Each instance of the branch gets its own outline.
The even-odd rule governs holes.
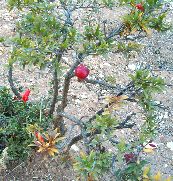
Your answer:
[[[63,99],[60,106],[59,105],[58,111],[63,111],[64,109],[67,105],[67,97],[69,89],[71,79],[74,75],[74,71],[76,67],[80,64],[84,57],[84,56],[83,54],[79,54],[76,61],[72,66],[65,76],[63,92],[62,95],[63,93]]]
[[[57,71],[55,67],[53,78],[54,85],[53,88],[54,92],[52,102],[50,108],[49,115],[52,115],[55,109],[56,101],[57,103],[58,89],[58,82]]]
[[[117,126],[116,125],[115,129],[119,129],[130,128],[130,129],[136,124],[132,123],[133,124],[127,124],[127,122],[131,119],[133,115],[136,115],[136,113],[132,113],[131,115],[127,116],[127,118],[121,123]],[[69,150],[71,146],[84,138],[82,134],[82,133],[78,135],[73,138],[72,138],[67,147],[67,151]],[[95,131],[91,133],[88,133],[84,136],[88,137],[93,136],[97,134],[100,134],[101,132],[101,131],[96,129]],[[118,144],[118,142],[113,140],[112,138],[110,141],[116,143],[114,144]]]
[[[119,35],[120,31],[121,33],[122,31],[125,27],[125,25],[124,24],[120,24],[120,26],[119,27],[115,29],[110,32],[106,39],[107,40],[115,36],[115,35]]]
[[[130,128],[132,128],[135,124],[134,123],[130,124],[127,124],[128,121],[135,115],[137,114],[133,112],[133,113],[126,117],[126,119],[121,123],[117,126],[116,125],[116,129]]]
[[[13,79],[13,74],[12,73],[13,69],[12,65],[9,66],[8,75],[8,79],[11,89],[15,95],[15,97],[16,95],[18,99],[21,99],[21,96],[14,84]]]
[[[87,83],[96,84],[100,84],[98,85],[102,86],[112,89],[117,89],[117,86],[115,86],[103,81],[91,79],[86,78],[85,81]]]
[[[76,118],[76,117],[73,116],[68,114],[69,113],[63,112],[59,112],[58,115],[66,118],[78,125],[81,126],[82,124],[81,125],[81,120]]]
[[[54,67],[53,80],[54,85],[53,88],[54,94],[53,92],[53,97],[52,102],[50,108],[49,115],[52,115],[55,109],[55,106],[57,102],[58,92],[58,86],[59,82],[58,78],[57,65],[56,67],[57,62],[59,65],[60,60],[61,61],[63,53],[65,50],[63,49],[59,49],[55,52],[56,54],[56,58],[53,62]],[[67,34],[64,38],[63,43],[66,39]]]
[[[123,95],[126,91],[134,86],[133,83],[134,82],[130,82],[126,87],[117,94],[117,96],[119,96]],[[108,108],[109,104],[108,104],[103,108],[102,108],[98,111],[95,113],[96,114],[92,116],[89,120],[90,122],[96,118],[96,115],[100,115],[104,112],[105,108]],[[130,98],[129,100],[131,100]]]
[[[85,125],[81,122],[81,120],[83,117],[81,119],[77,119],[77,118],[64,112],[60,112],[62,113],[58,113],[58,115],[66,118],[75,123],[75,125],[76,125],[80,126],[81,130],[81,137],[83,140],[86,148],[86,152],[89,153],[89,142],[88,137],[89,137],[88,133],[86,133]],[[71,146],[68,144],[68,147],[66,151],[70,149]]]

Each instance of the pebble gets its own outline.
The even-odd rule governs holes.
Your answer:
[[[136,65],[134,64],[129,64],[128,67],[129,69],[134,71],[136,69]]]
[[[79,152],[80,151],[79,146],[78,148],[75,144],[71,146],[71,149],[77,152]]]
[[[173,150],[173,142],[167,142],[167,146],[172,152]]]

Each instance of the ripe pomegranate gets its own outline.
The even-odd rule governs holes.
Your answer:
[[[75,76],[79,78],[81,80],[85,79],[89,74],[89,69],[85,66],[82,64],[80,64],[77,68],[76,66],[75,72]]]
[[[144,8],[142,4],[140,3],[138,4],[136,4],[136,8],[141,11],[144,12]]]

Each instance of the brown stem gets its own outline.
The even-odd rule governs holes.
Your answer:
[[[72,66],[70,70],[69,70],[65,76],[64,85],[63,87],[62,100],[61,104],[59,105],[57,109],[57,113],[64,112],[64,110],[67,105],[67,99],[70,83],[72,76],[73,78],[74,73],[73,73],[75,69],[81,62],[83,58],[83,54],[81,57],[79,53],[77,60]],[[66,130],[64,123],[63,116],[57,114],[56,119],[54,121],[54,126],[55,128],[59,127],[61,134],[64,135]]]
[[[12,64],[10,67],[9,65],[8,75],[8,79],[11,89],[15,95],[15,97],[16,95],[18,99],[21,99],[21,96],[14,84],[13,79],[13,72],[12,74],[13,69]]]
[[[80,64],[84,57],[83,54],[81,57],[81,54],[79,54],[76,61],[72,66],[65,76],[64,85],[63,91],[62,95],[63,93],[63,98],[61,104],[58,108],[57,112],[64,112],[64,110],[67,105],[67,99],[70,83],[71,79],[74,75],[74,71],[76,67]]]
[[[67,105],[67,98],[69,89],[70,83],[71,78],[67,77],[66,76],[64,83],[63,95],[63,99],[61,103],[61,110],[63,110],[64,112],[64,110]]]
[[[91,79],[86,78],[85,81],[87,83],[93,84],[97,84],[101,86],[106,87],[110,89],[118,89],[118,85],[115,86],[101,80],[97,80]]]
[[[53,88],[54,92],[52,102],[50,108],[49,115],[52,115],[55,109],[56,101],[57,103],[58,89],[58,82],[57,71],[55,67],[53,78],[54,85]]]

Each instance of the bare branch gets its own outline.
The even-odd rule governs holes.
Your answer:
[[[13,69],[12,64],[10,67],[9,65],[8,75],[8,79],[11,89],[15,95],[16,95],[18,99],[21,99],[21,96],[14,84],[13,79],[13,72],[12,74]]]
[[[134,86],[133,83],[134,82],[130,82],[126,87],[117,94],[117,96],[119,96],[123,95],[126,91]],[[96,118],[96,115],[101,115],[104,111],[106,107],[107,109],[109,105],[108,104],[103,108],[102,108],[98,111],[95,113],[96,114],[92,116],[89,120],[90,122]],[[129,101],[131,100],[130,98]]]
[[[128,115],[124,121],[114,128],[115,129],[121,129],[128,128],[133,129],[131,128],[135,125],[134,123],[128,124],[127,124],[130,119],[131,119],[133,115],[137,115],[134,113],[130,114],[132,115]],[[71,139],[72,140],[68,143],[67,150],[69,150],[71,146],[84,138],[83,134],[82,133],[78,135]],[[90,133],[86,133],[85,136],[88,137],[93,136],[97,134],[100,134],[101,132],[101,131],[96,129],[94,132]],[[110,141],[115,143],[116,145],[118,142],[112,139]]]
[[[135,115],[137,114],[133,112],[132,114],[128,115],[124,121],[117,126],[116,125],[116,129],[130,128],[132,128],[135,124],[134,123],[130,124],[127,124],[130,119]]]
[[[76,117],[73,116],[68,114],[68,113],[63,112],[59,112],[58,115],[66,118],[78,125],[81,125],[81,120],[76,118]]]
[[[63,88],[64,86],[63,93],[63,99],[60,106],[59,105],[58,111],[63,111],[64,109],[67,105],[67,97],[69,89],[71,79],[74,75],[74,71],[76,67],[80,64],[84,57],[84,56],[83,54],[79,54],[76,61],[72,66],[65,76],[64,84]]]
[[[54,71],[53,80],[54,84],[53,89],[54,90],[52,102],[50,108],[49,115],[52,115],[55,109],[56,101],[57,103],[58,89],[58,83],[57,72],[56,67]]]
[[[90,79],[86,78],[85,81],[85,82],[93,84],[99,84],[101,86],[108,87],[106,88],[113,89],[117,89],[118,86],[117,85],[115,86],[103,81],[99,80]]]
[[[115,36],[115,35],[119,35],[121,33],[119,32],[123,32],[122,31],[125,27],[125,25],[124,24],[120,24],[120,26],[109,33],[109,34],[106,39],[107,40]]]

